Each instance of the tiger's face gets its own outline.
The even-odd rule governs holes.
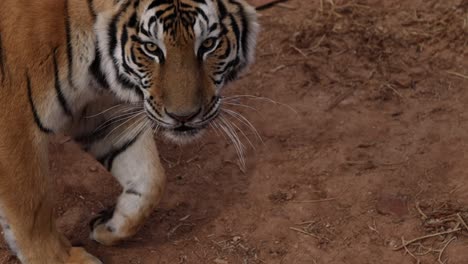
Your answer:
[[[255,10],[242,0],[135,0],[121,2],[118,8],[107,20],[106,34],[100,38],[100,49],[109,48],[106,71],[109,76],[111,89],[124,100],[143,103],[145,111],[154,124],[163,129],[169,138],[179,141],[190,139],[199,134],[219,113],[221,104],[220,100],[222,88],[228,83],[236,79],[242,71],[252,62],[258,28]]]

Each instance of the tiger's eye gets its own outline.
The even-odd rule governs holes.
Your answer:
[[[216,43],[214,38],[208,38],[210,39],[206,39],[202,44],[203,48],[207,50],[213,48],[213,47],[215,44]]]
[[[145,48],[149,53],[156,54],[157,50],[158,50],[158,46],[152,43],[145,43],[144,46],[145,44]]]

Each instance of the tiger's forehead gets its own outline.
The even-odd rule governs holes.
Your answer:
[[[161,40],[163,39],[171,43],[190,43],[195,41],[201,37],[207,37],[217,28],[218,22],[218,18],[214,4],[211,0],[152,0],[144,8],[141,20],[141,24],[142,32],[155,38]]]

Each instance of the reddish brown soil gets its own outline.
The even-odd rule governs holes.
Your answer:
[[[235,263],[301,264],[326,263],[417,263],[411,256],[392,249],[401,243],[401,237],[408,239],[430,234],[415,207],[419,202],[436,209],[452,205],[454,212],[464,212],[468,206],[468,101],[468,2],[464,0],[396,0],[328,1],[293,0],[260,12],[262,28],[256,64],[242,80],[229,88],[228,95],[247,94],[266,97],[291,106],[297,113],[284,106],[257,99],[243,99],[239,101],[259,111],[237,108],[258,128],[265,144],[254,140],[253,133],[247,132],[257,149],[247,154],[247,169],[244,174],[239,168],[234,148],[223,138],[212,134],[190,147],[159,142],[169,181],[164,200],[143,228],[133,239],[116,247],[102,247],[88,239],[88,222],[97,212],[114,203],[119,189],[112,177],[72,143],[56,140],[51,149],[52,175],[58,178],[58,209],[60,227],[73,242],[80,243],[106,263],[201,263],[228,264]],[[468,238],[460,232],[443,253],[442,259],[451,264],[468,262]],[[1,263],[14,263],[4,246],[0,256]],[[426,263],[437,263],[437,253],[419,257]]]

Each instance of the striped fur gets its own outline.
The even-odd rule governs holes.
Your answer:
[[[0,31],[0,83],[4,83],[3,82],[5,78],[5,63],[6,63],[2,45],[2,35]]]
[[[111,172],[124,188],[112,212],[100,215],[92,223],[91,237],[102,244],[112,245],[134,234],[160,201],[165,186],[165,176],[153,137],[153,129],[159,127],[170,138],[180,142],[190,140],[200,133],[219,113],[222,88],[237,77],[253,60],[258,28],[254,9],[241,0],[1,0],[0,5],[0,106],[0,221],[12,250],[23,263],[102,263],[81,248],[75,248],[54,228],[53,209],[53,193],[48,175],[47,143],[49,134],[68,133]]]

